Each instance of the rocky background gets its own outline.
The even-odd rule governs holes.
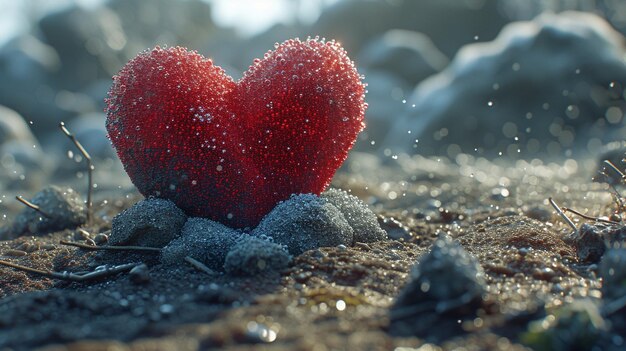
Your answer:
[[[80,156],[71,151],[69,140],[55,130],[58,123],[64,120],[98,162],[97,170],[112,169],[117,177],[97,177],[99,190],[129,185],[104,134],[103,101],[114,74],[136,53],[156,45],[183,45],[210,57],[235,77],[239,77],[255,57],[261,57],[273,44],[291,37],[319,36],[340,40],[369,84],[367,120],[368,127],[358,141],[355,149],[388,158],[401,153],[454,157],[459,154],[518,159],[576,157],[598,154],[610,141],[622,141],[626,68],[623,61],[626,5],[618,1],[517,1],[513,0],[443,1],[340,1],[324,8],[319,18],[312,24],[278,24],[252,37],[239,37],[233,28],[219,28],[211,18],[211,4],[201,1],[166,1],[110,0],[94,8],[75,6],[42,16],[30,25],[30,31],[8,41],[0,49],[0,132],[2,191],[9,197],[17,192],[31,193],[53,178],[57,183],[81,176]]]
[[[280,24],[252,37],[241,37],[235,30],[214,24],[211,3],[195,0],[110,0],[95,8],[74,6],[32,20],[30,31],[8,41],[0,49],[0,249],[29,253],[30,239],[16,234],[43,231],[54,233],[37,244],[37,251],[72,236],[49,221],[35,221],[46,228],[30,228],[34,219],[18,214],[25,207],[14,199],[16,195],[39,198],[62,203],[69,222],[84,223],[71,206],[80,206],[88,182],[85,161],[57,125],[63,120],[95,160],[94,215],[101,228],[110,229],[113,217],[139,200],[105,134],[103,108],[112,75],[139,52],[157,45],[183,45],[211,58],[236,78],[276,43],[294,37],[320,36],[341,41],[368,84],[367,129],[361,134],[350,157],[333,182],[370,204],[391,241],[350,247],[351,239],[330,249],[289,248],[294,260],[278,285],[216,277],[223,290],[188,272],[177,272],[194,287],[165,289],[162,301],[150,302],[139,316],[131,306],[118,306],[119,294],[131,294],[142,273],[93,287],[60,285],[78,291],[43,293],[1,302],[0,340],[17,349],[41,346],[52,340],[62,342],[81,340],[81,334],[65,335],[42,325],[45,336],[33,336],[26,331],[38,319],[29,308],[42,301],[52,307],[48,319],[73,304],[91,306],[80,294],[105,301],[92,312],[104,320],[83,336],[99,339],[113,337],[97,329],[120,323],[115,318],[123,314],[137,326],[156,315],[155,325],[165,328],[230,311],[215,330],[185,329],[192,340],[215,347],[267,342],[272,318],[237,331],[236,320],[256,314],[255,309],[229,310],[233,303],[249,304],[262,293],[268,306],[265,315],[304,327],[284,330],[284,350],[332,335],[325,343],[330,350],[347,344],[334,343],[346,317],[331,319],[319,306],[329,306],[328,296],[335,295],[333,313],[354,307],[353,329],[344,332],[361,336],[348,344],[364,350],[421,345],[426,340],[447,348],[471,344],[478,348],[507,349],[524,345],[545,350],[585,345],[619,349],[624,344],[623,291],[623,250],[612,250],[601,264],[605,249],[603,241],[584,241],[590,236],[624,243],[623,227],[580,226],[575,242],[563,240],[568,230],[553,213],[546,199],[549,195],[596,216],[613,212],[610,188],[589,182],[607,157],[623,169],[626,101],[626,3],[619,0],[580,0],[570,1],[508,0],[338,1],[324,8],[316,22]],[[162,262],[180,262],[179,248],[201,242],[195,235],[213,224],[187,221],[182,231],[190,234],[170,243]],[[50,280],[32,281],[18,275],[9,277],[0,288],[2,298],[21,291],[51,288]],[[68,250],[37,257],[42,267],[54,263],[55,268],[76,268],[92,257],[69,258]],[[252,239],[246,244],[284,269],[288,261]],[[309,314],[279,307],[304,297],[317,301]],[[235,249],[225,271],[239,272],[246,258]],[[165,265],[151,275],[155,281],[177,284]],[[189,318],[159,324],[173,309],[186,309]],[[110,329],[124,340],[133,340],[144,334],[138,330]],[[76,328],[84,319],[80,307],[61,326]],[[17,320],[25,334],[6,334],[13,316],[27,316]],[[206,308],[194,312],[194,305],[170,302],[183,295]],[[578,303],[578,297],[606,298],[603,304]],[[145,303],[159,287],[153,286],[136,299]],[[412,308],[434,319],[413,321]],[[544,311],[577,300],[557,314]],[[400,293],[392,277],[409,283]],[[449,322],[459,316],[465,317],[463,326]],[[424,327],[432,324],[442,331],[443,336]],[[465,332],[466,338],[441,344]],[[69,193],[49,184],[77,189]],[[481,338],[472,332],[489,329]],[[580,336],[578,340],[567,332],[574,329]],[[187,349],[173,340],[174,349]],[[610,283],[601,286],[598,275]],[[459,285],[445,286],[451,278]],[[421,341],[402,339],[417,336]]]

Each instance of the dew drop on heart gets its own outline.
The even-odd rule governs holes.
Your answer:
[[[222,171],[223,170],[223,166],[222,165],[218,165],[216,168],[217,171]]]

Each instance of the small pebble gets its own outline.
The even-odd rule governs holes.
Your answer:
[[[89,245],[90,246],[96,246],[96,245],[95,241],[89,238],[90,239],[85,239],[85,244]]]
[[[17,250],[21,250],[27,252],[27,253],[31,253],[40,249],[40,245],[37,243],[30,243],[27,242],[23,243],[16,248]]]
[[[12,249],[5,251],[5,256],[21,257],[27,255],[27,252],[20,250]]]
[[[150,280],[150,272],[148,267],[146,264],[142,264],[133,268],[129,273],[131,281],[135,284],[145,284],[149,282]]]
[[[106,244],[107,243],[109,239],[108,235],[107,235],[103,233],[99,233],[94,237],[93,241],[98,245]]]

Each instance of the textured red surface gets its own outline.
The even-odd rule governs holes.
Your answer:
[[[140,54],[128,63],[114,78],[107,102],[107,131],[129,176],[142,194],[170,199],[190,215],[207,217],[234,227],[252,227],[280,201],[286,199],[293,193],[320,193],[325,189],[364,126],[363,121],[365,109],[364,94],[365,88],[353,64],[338,43],[311,39],[304,41],[294,39],[285,42],[255,61],[240,81],[235,82],[209,59],[180,47],[164,49],[158,48]]]

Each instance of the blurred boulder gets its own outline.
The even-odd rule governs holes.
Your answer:
[[[349,52],[354,52],[363,47],[372,38],[382,34],[391,28],[411,30],[423,33],[433,41],[446,55],[451,56],[463,45],[476,40],[491,40],[508,20],[501,13],[498,2],[494,0],[475,0],[469,1],[447,0],[423,0],[419,1],[403,0],[390,1],[376,0],[349,0],[339,2],[325,9],[318,20],[313,26],[311,32],[330,38],[338,40]]]
[[[397,152],[447,155],[453,157],[460,152],[477,153],[490,157],[502,154],[510,157],[545,156],[569,156],[567,150],[582,151],[589,145],[624,137],[623,114],[626,108],[623,98],[623,89],[626,85],[626,65],[624,61],[624,38],[599,17],[591,14],[569,12],[560,14],[544,14],[532,21],[515,23],[507,26],[494,42],[468,45],[461,50],[447,69],[419,85],[407,103],[408,107],[386,138],[385,147]],[[415,139],[419,139],[419,147],[415,147]]]
[[[17,140],[37,144],[37,142],[24,119],[15,111],[1,105],[0,106],[0,145],[10,141]]]
[[[403,30],[392,30],[387,32],[382,36],[370,42],[360,53],[357,59],[359,70],[365,77],[364,81],[368,84],[366,120],[367,129],[359,137],[354,149],[365,151],[377,149],[395,121],[402,113],[405,107],[402,102],[418,83],[428,77],[443,70],[448,63],[447,57],[440,52],[427,37],[420,33]]]
[[[31,132],[29,127],[22,117],[16,112],[0,105],[0,189],[20,191],[27,190],[34,190],[41,187],[49,169],[48,164],[41,150],[39,143]]]
[[[50,170],[50,163],[36,142],[13,140],[0,145],[0,189],[15,191],[30,191],[40,189],[46,181]]]
[[[426,78],[441,71],[448,65],[449,61],[445,54],[441,53],[428,37],[421,33],[404,30],[390,30],[378,38],[369,42],[365,48],[359,53],[357,61],[359,66],[372,70],[388,72],[405,81],[408,86],[413,87]]]
[[[60,69],[54,76],[57,85],[69,91],[78,91],[92,81],[103,78],[110,78],[126,61],[122,51],[126,45],[127,39],[122,27],[121,21],[115,12],[105,7],[100,7],[90,10],[77,6],[73,6],[61,11],[48,14],[40,20],[39,27],[45,42],[54,48],[58,54],[61,62]]]
[[[55,102],[56,94],[49,77],[60,69],[60,59],[55,49],[31,35],[21,35],[11,40],[0,48],[0,104],[16,111],[30,121],[33,121],[36,134],[39,127],[43,130],[53,125],[55,121],[66,117],[67,113],[58,107]]]
[[[378,148],[394,122],[402,113],[405,107],[402,101],[407,93],[411,92],[411,87],[398,77],[383,71],[370,71],[358,69],[364,76],[364,82],[368,84],[367,89],[366,99],[368,106],[365,117],[366,128],[359,136],[355,144],[354,149],[362,151],[374,150]]]
[[[71,188],[60,188],[51,184],[39,192],[29,201],[40,208],[41,212],[36,211],[26,206],[22,211],[15,219],[9,232],[4,234],[10,239],[21,235],[43,235],[51,232],[75,228],[85,223],[87,218],[87,211],[81,196]]]
[[[155,0],[151,1],[135,0],[111,0],[106,5],[119,19],[121,28],[126,39],[124,49],[133,56],[139,52],[157,45],[179,45],[191,48],[199,48],[219,30],[212,20],[210,4],[205,1],[197,0],[174,1],[170,0]]]

